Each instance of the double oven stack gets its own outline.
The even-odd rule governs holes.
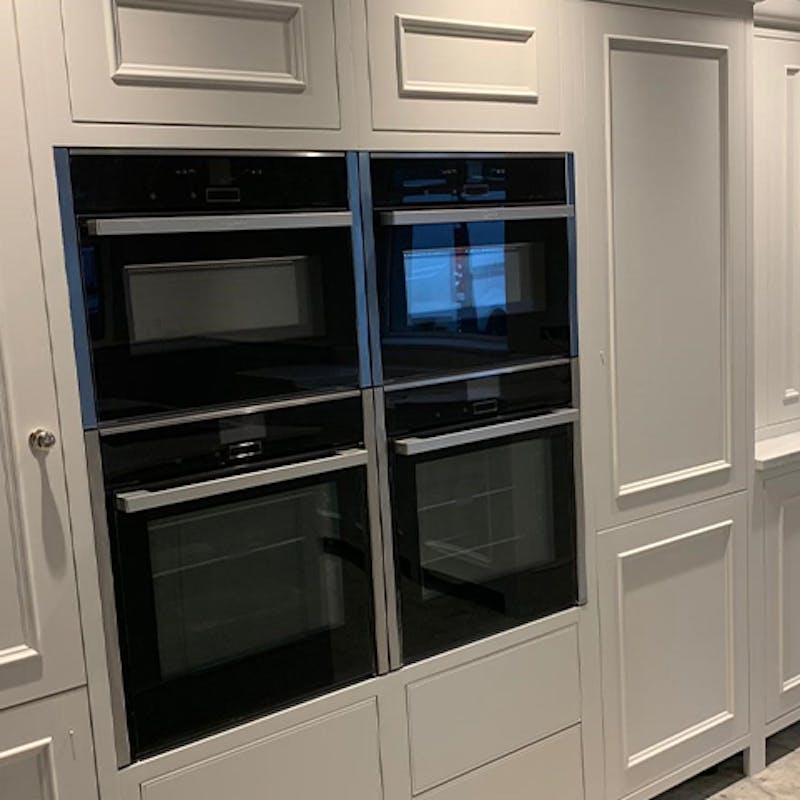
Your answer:
[[[197,153],[58,151],[57,159],[81,398],[91,482],[119,761],[122,766],[242,722],[581,603],[577,443],[574,216],[570,157],[284,153]]]

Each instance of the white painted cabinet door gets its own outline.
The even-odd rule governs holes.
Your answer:
[[[748,722],[747,577],[747,494],[743,493],[635,523],[598,536],[598,565],[606,755],[607,798],[620,798],[747,734]]]
[[[582,360],[587,439],[598,456],[596,490],[598,527],[602,529],[746,487],[749,443],[752,439],[747,400],[747,267],[746,26],[742,20],[588,3],[586,24],[588,188],[580,203],[579,267],[592,307],[585,309]]]
[[[800,471],[765,481],[764,488],[764,503],[766,618],[766,702],[768,723],[800,707],[800,580]]]
[[[278,128],[339,129],[340,125],[338,60],[334,16],[339,24],[347,24],[347,0],[202,0],[61,0],[72,115],[74,121],[235,126]]]
[[[754,63],[755,73],[754,110],[755,232],[754,245],[757,357],[757,423],[759,427],[783,423],[800,418],[800,232],[797,221],[800,210],[800,40],[759,35],[754,42]]]
[[[0,797],[4,800],[98,800],[87,698],[84,690],[79,689],[44,700],[0,712]]]
[[[393,131],[504,133],[556,133],[560,130],[561,82],[559,56],[559,24],[560,4],[551,0],[488,3],[483,0],[440,0],[433,4],[424,0],[358,0],[366,3],[373,129]]]
[[[40,426],[58,434],[58,418],[27,144],[11,0],[0,0],[0,108],[0,152],[10,155],[3,162],[3,183],[0,189],[0,417],[0,709],[78,685],[84,681],[82,648],[63,465],[58,444],[49,452],[34,453],[28,443],[29,432]]]

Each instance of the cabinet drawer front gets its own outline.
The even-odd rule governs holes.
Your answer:
[[[368,700],[344,710],[336,712],[143,784],[141,788],[142,800],[219,800],[251,800],[256,787],[269,787],[269,800],[296,800],[323,797],[329,800],[374,800],[383,796],[379,764],[377,707],[374,700]]]
[[[580,726],[576,726],[552,737],[522,750],[422,795],[423,800],[486,800],[490,798],[501,798],[505,800],[531,800],[533,786],[537,797],[559,800],[581,800],[584,796],[583,788]]]
[[[437,3],[433,14],[426,0],[367,0],[373,128],[377,130],[496,132],[558,132],[560,124],[559,44],[558,5],[550,0],[530,0],[524,4],[487,4],[479,0],[447,0]]]
[[[532,743],[578,722],[580,717],[580,697],[577,634],[572,626],[527,643],[409,685],[407,692],[413,788],[417,794]]]
[[[298,0],[284,3],[271,0],[213,0],[201,3],[183,0],[66,0],[62,3],[72,111],[75,121],[213,125],[288,128],[336,128],[340,127],[334,19],[334,0]]]

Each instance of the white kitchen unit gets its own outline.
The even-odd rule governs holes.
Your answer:
[[[0,796],[5,800],[98,800],[88,705],[85,690],[77,689],[57,696],[0,712]]]
[[[593,276],[594,293],[583,331],[582,367],[590,386],[587,435],[595,452],[597,524],[602,529],[747,487],[751,429],[748,419],[747,190],[747,58],[750,24],[741,19],[626,7],[597,2],[586,5],[587,138],[584,231],[579,246],[581,269]]]
[[[347,0],[300,0],[296,2],[274,2],[270,0],[216,0],[200,3],[188,0],[63,0],[62,5],[65,50],[72,117],[75,122],[107,122],[225,126],[230,127],[340,129],[341,65],[348,57],[336,35],[336,25],[348,25]]]
[[[69,516],[66,502],[64,470],[59,439],[59,425],[32,184],[28,158],[21,83],[15,43],[11,2],[0,2],[0,69],[5,77],[0,89],[3,111],[0,127],[0,148],[12,156],[4,160],[4,191],[0,193],[0,240],[4,241],[0,262],[0,502],[0,709],[80,685],[84,680],[82,646],[78,612]],[[33,431],[40,431],[38,438],[28,441]]]
[[[763,486],[763,525],[765,540],[766,642],[766,719],[769,724],[792,712],[800,710],[800,606],[800,584],[797,579],[800,569],[800,472],[795,471],[781,474],[766,474]]]
[[[748,730],[747,543],[747,495],[743,493],[634,523],[600,535],[598,555],[607,777],[606,797],[617,798],[645,789],[639,796],[653,796],[645,790],[649,784],[742,738]]]
[[[546,0],[532,0],[526,3],[486,3],[481,0],[446,0],[432,4],[423,0],[360,0],[366,3],[372,128],[376,130],[431,132],[558,133],[561,125],[561,67],[559,51],[559,20],[562,4]]]

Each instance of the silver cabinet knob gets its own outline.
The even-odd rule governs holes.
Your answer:
[[[57,440],[55,434],[51,431],[41,428],[37,428],[29,434],[29,443],[32,449],[39,451],[48,451],[54,447]]]

